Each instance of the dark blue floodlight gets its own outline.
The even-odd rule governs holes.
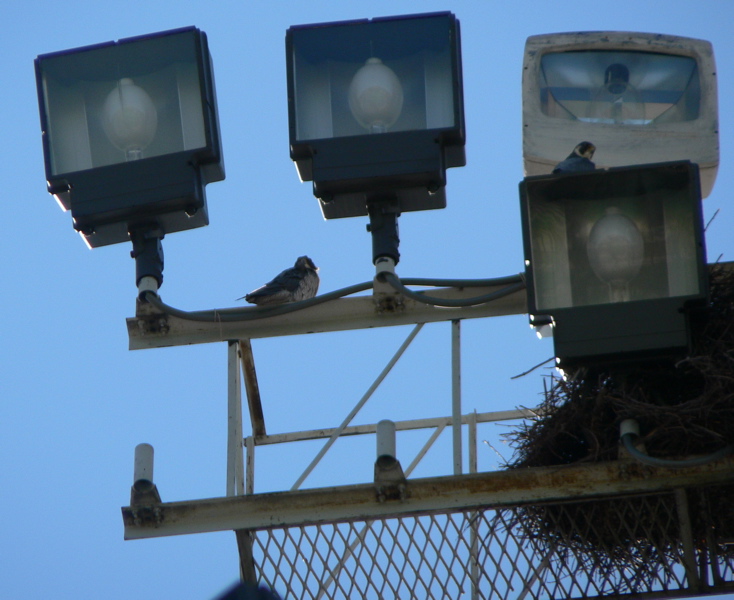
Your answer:
[[[204,188],[207,183],[225,179],[211,60],[205,32],[190,27],[38,56],[35,62],[48,191],[55,196],[64,210],[71,210],[74,225],[91,248],[142,237],[159,239],[165,234],[209,224]]]
[[[290,152],[302,181],[313,181],[313,193],[319,200],[326,219],[368,215],[368,206],[375,201],[390,204],[395,212],[445,208],[446,168],[465,165],[465,137],[459,23],[453,13],[437,13],[290,27],[286,35]]]

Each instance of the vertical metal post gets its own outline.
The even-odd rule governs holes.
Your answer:
[[[452,414],[454,475],[458,475],[462,474],[462,428],[461,370],[461,351],[460,320],[452,320],[452,346],[451,350],[452,362]]]
[[[689,506],[685,489],[675,489],[674,494],[681,538],[683,553],[683,565],[685,569],[688,585],[688,589],[695,593],[701,590],[701,581],[698,575],[696,564],[696,555],[692,531]]]
[[[246,485],[245,494],[254,494],[255,459],[255,449],[254,436],[249,436],[245,439],[246,455]]]
[[[478,584],[480,576],[480,572],[478,560],[479,548],[479,537],[478,532],[481,513],[477,512],[472,512],[470,517],[471,521],[470,538],[470,558],[471,580],[472,584],[471,595],[472,600],[478,600],[479,596],[479,588]],[[469,462],[469,473],[476,473],[478,468],[477,453],[477,414],[475,410],[468,415],[468,440]]]
[[[477,412],[475,410],[467,415],[468,429],[468,440],[469,462],[469,473],[476,473],[478,469],[478,459],[477,436]]]
[[[227,454],[227,476],[226,495],[231,496],[244,494],[244,472],[243,449],[242,418],[240,359],[240,349],[237,341],[229,341],[228,346],[228,431]]]
[[[245,529],[235,530],[236,539],[240,558],[240,576],[241,580],[253,585],[257,585],[257,573],[254,560],[253,551],[253,544],[252,542],[254,534],[252,531]]]
[[[227,461],[227,496],[243,495],[245,491],[245,481],[243,447],[242,406],[242,382],[241,367],[243,352],[243,346],[237,341],[229,341],[228,346],[228,422]],[[257,575],[253,553],[253,533],[246,529],[238,529],[235,533],[240,561],[240,580],[252,584],[257,584]],[[254,440],[252,446],[248,445],[248,476],[254,456]],[[248,477],[248,492],[252,493],[252,480]],[[247,440],[253,440],[251,435]]]

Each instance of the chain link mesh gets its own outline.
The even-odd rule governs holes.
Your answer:
[[[693,595],[731,587],[734,576],[734,551],[719,540],[697,540],[686,558],[682,543],[670,541],[680,538],[680,524],[674,494],[660,494],[637,497],[496,509],[488,508],[444,514],[419,514],[403,517],[251,531],[256,577],[286,598],[311,599],[437,599],[454,598],[502,600],[588,598],[627,594],[665,593],[686,589]]]

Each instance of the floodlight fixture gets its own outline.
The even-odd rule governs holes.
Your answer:
[[[296,26],[289,28],[286,35],[290,153],[302,181],[313,181],[313,193],[318,198],[323,215],[327,219],[367,215],[371,204],[377,202],[388,205],[393,213],[446,207],[446,169],[465,165],[465,139],[459,22],[451,12],[425,14]]]
[[[523,179],[520,190],[529,313],[534,326],[552,323],[555,353],[562,367],[663,358],[684,355],[690,347],[691,315],[707,301],[708,284],[698,166],[688,160],[667,163],[614,168],[583,173],[534,176]]]
[[[204,185],[225,179],[212,66],[206,34],[194,26],[37,56],[35,63],[47,186],[64,210],[71,210],[73,225],[91,248],[142,238],[156,237],[209,224]]]
[[[709,196],[715,180],[719,162],[717,85],[713,48],[709,41],[676,36],[633,32],[599,31],[593,32],[546,34],[528,37],[525,48],[522,83],[523,91],[523,156],[526,176],[548,174],[581,139],[593,142],[597,149],[594,159],[598,168],[687,160],[699,165],[702,197]]]

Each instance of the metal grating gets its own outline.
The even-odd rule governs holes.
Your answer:
[[[688,590],[692,596],[731,590],[734,579],[734,550],[720,542],[700,540],[694,545],[680,510],[688,506],[676,492],[670,493],[581,502],[466,511],[285,528],[269,528],[251,532],[257,579],[268,584],[285,598],[314,599],[400,598],[441,599],[449,598],[521,600],[528,599],[591,598],[627,595],[655,597]]]

